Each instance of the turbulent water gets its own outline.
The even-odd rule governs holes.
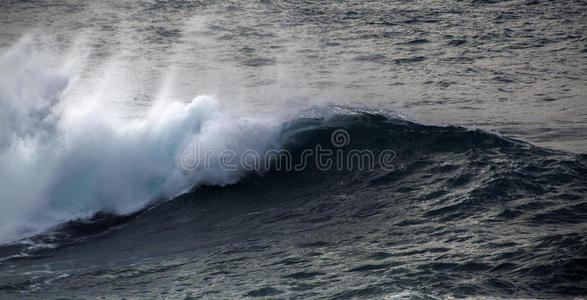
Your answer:
[[[587,27],[585,1],[394,1],[313,3],[298,1],[227,2],[155,2],[147,1],[87,2],[2,1],[0,11],[0,299],[132,298],[190,299],[194,298],[433,299],[449,297],[567,298],[587,296],[587,91],[585,34]]]

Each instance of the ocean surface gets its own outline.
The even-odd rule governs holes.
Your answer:
[[[444,299],[451,297],[570,299],[587,295],[587,1],[284,1],[5,1],[0,1],[0,299]]]

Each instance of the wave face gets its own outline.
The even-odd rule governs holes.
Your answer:
[[[172,197],[197,184],[233,184],[241,175],[237,172],[228,172],[215,168],[202,172],[185,174],[177,165],[176,159],[189,144],[197,142],[204,150],[211,148],[218,150],[231,149],[237,152],[245,148],[261,151],[270,140],[275,126],[268,120],[253,119],[223,111],[217,101],[210,97],[199,96],[189,103],[159,101],[144,117],[128,120],[116,115],[110,109],[101,89],[81,96],[71,91],[69,74],[65,71],[48,71],[32,47],[32,39],[25,38],[0,58],[0,165],[0,207],[0,242],[5,242],[31,235],[68,220],[88,217],[98,212],[125,214],[137,211],[155,199]]]
[[[587,178],[587,156],[549,150],[483,130],[451,126],[443,127],[422,125],[385,113],[342,107],[307,110],[298,117],[277,127],[271,143],[289,151],[295,163],[300,163],[304,150],[317,148],[348,154],[354,149],[368,150],[377,155],[391,149],[394,155],[390,160],[374,162],[374,168],[321,168],[314,155],[301,170],[278,169],[276,162],[265,173],[239,172],[240,180],[226,180],[224,174],[171,201],[157,203],[135,213],[123,216],[101,213],[90,219],[68,222],[50,231],[1,248],[2,255],[9,258],[0,267],[4,273],[0,292],[23,291],[30,294],[57,295],[75,287],[76,294],[91,296],[124,282],[112,295],[134,297],[145,296],[188,297],[317,297],[329,295],[336,299],[387,297],[430,299],[452,295],[459,297],[478,295],[510,297],[556,297],[586,294],[585,258],[587,240],[585,234]],[[53,265],[47,273],[31,279],[22,272],[40,272],[39,265]],[[339,144],[332,134],[343,129],[348,139]],[[150,289],[137,292],[131,288],[147,283]],[[217,178],[232,185],[218,186]],[[340,282],[350,283],[342,288]]]

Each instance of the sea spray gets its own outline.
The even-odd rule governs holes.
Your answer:
[[[85,218],[102,211],[124,214],[136,211],[155,199],[172,197],[199,183],[223,185],[237,181],[243,171],[214,168],[203,171],[184,172],[176,159],[190,144],[197,143],[206,150],[212,149],[219,151],[230,149],[236,152],[251,149],[261,152],[270,144],[276,128],[272,120],[248,117],[223,107],[211,96],[197,96],[189,103],[171,102],[159,99],[144,117],[135,119],[122,118],[107,108],[108,99],[96,99],[95,95],[81,95],[77,93],[66,93],[71,78],[47,68],[41,60],[36,59],[32,51],[24,51],[32,46],[30,40],[23,40],[0,57],[1,132],[0,151],[0,242],[6,242],[39,232],[59,223],[76,218]],[[75,95],[76,99],[67,99]]]

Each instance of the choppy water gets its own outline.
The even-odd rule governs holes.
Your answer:
[[[457,296],[564,298],[587,295],[587,228],[586,47],[587,18],[585,1],[415,1],[314,3],[298,1],[227,2],[79,2],[3,1],[0,5],[0,164],[0,298],[164,298],[168,299],[266,297],[273,298],[384,298],[429,299]],[[276,164],[263,173],[218,168],[186,170],[178,166],[178,157],[194,143],[207,149],[264,152],[272,148],[287,149],[298,161],[303,151],[320,145],[334,153],[365,149],[377,155],[392,149],[391,169],[377,161],[372,168],[318,168],[314,156],[302,171],[276,170]],[[337,146],[331,134],[344,131],[350,143]]]

